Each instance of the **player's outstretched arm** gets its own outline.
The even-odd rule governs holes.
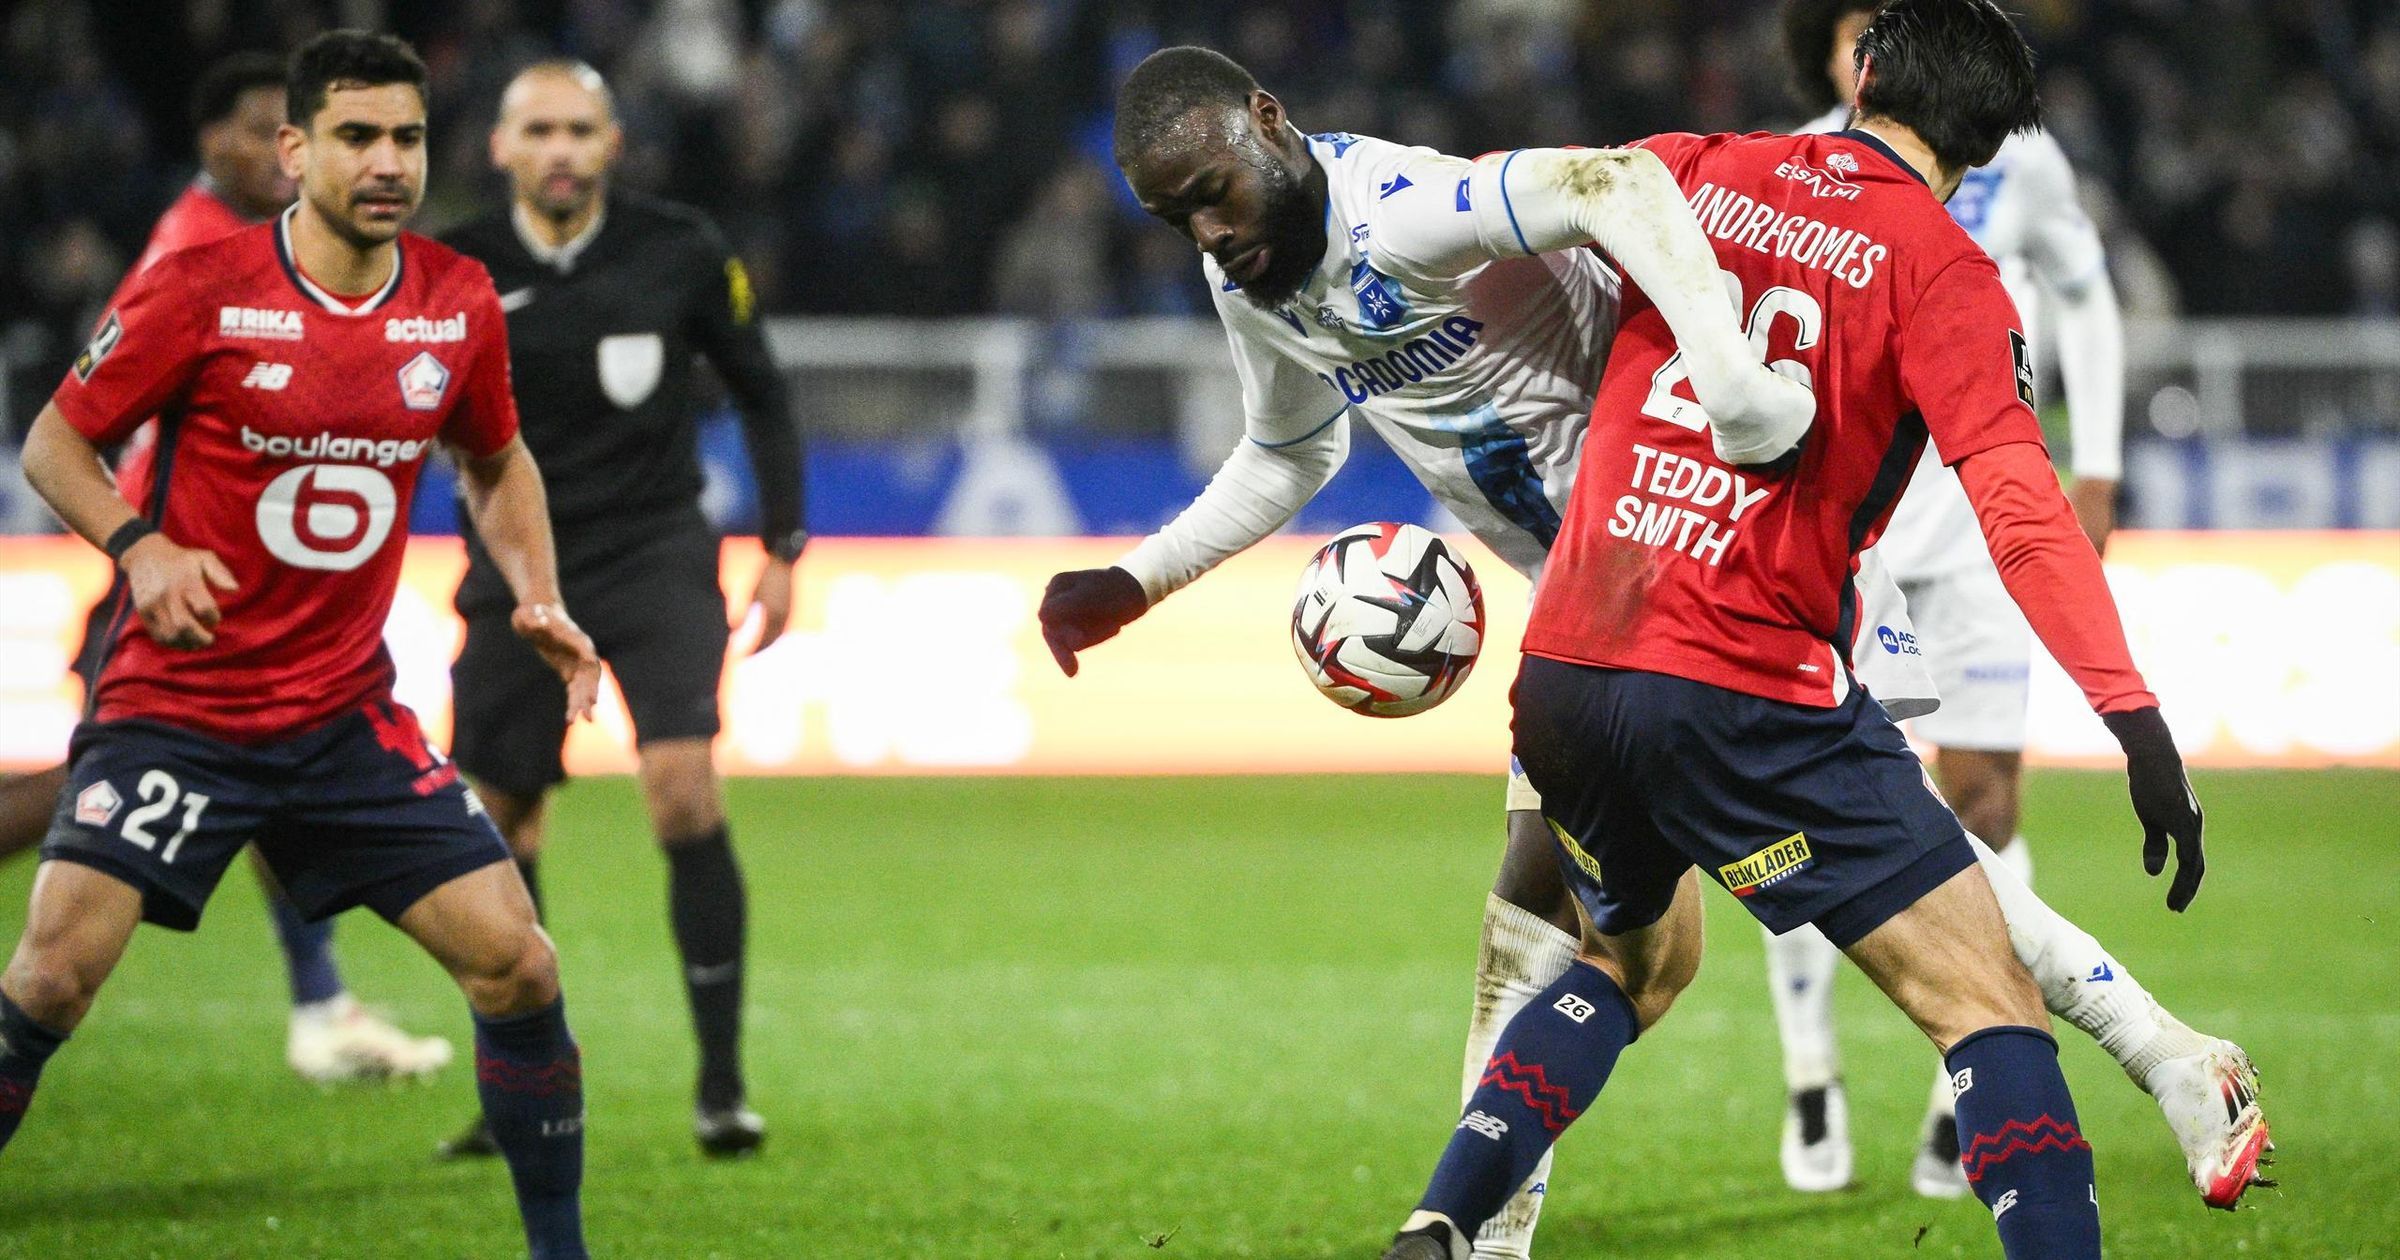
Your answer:
[[[2166,903],[2179,912],[2193,901],[2204,873],[2203,815],[2157,701],[2134,666],[2119,617],[2095,551],[2075,521],[2044,449],[2036,442],[2014,442],[1990,448],[1961,460],[1956,466],[2002,580],[2046,648],[2081,688],[2125,751],[2133,805],[2145,832],[2144,866],[2153,877],[2163,871],[2171,841],[2177,865]]]
[[[513,630],[535,648],[567,683],[569,721],[588,716],[596,697],[601,665],[592,642],[568,616],[561,597],[544,487],[539,470],[520,437],[513,437],[495,452],[479,457],[457,450],[462,495],[472,522],[519,604],[511,619]]]
[[[2042,294],[2044,311],[2053,317],[2071,436],[2073,481],[2067,492],[2077,518],[2096,550],[2103,552],[2114,527],[2117,489],[2121,477],[2125,354],[2121,309],[2108,272],[2104,242],[2081,206],[2074,170],[2055,140],[2045,132],[2031,136],[2019,163],[2028,211],[2027,252]]]
[[[1280,529],[1333,477],[1347,455],[1347,430],[1339,414],[1300,440],[1269,446],[1246,436],[1192,504],[1111,568],[1061,572],[1050,580],[1038,613],[1045,641],[1063,672],[1072,678],[1079,670],[1075,654],[1110,638],[1159,600]]]
[[[70,529],[109,554],[126,576],[129,592],[147,634],[168,647],[195,648],[210,644],[221,615],[215,592],[237,588],[231,572],[213,552],[180,546],[154,528],[121,497],[95,447],[51,403],[39,414],[23,445],[22,462],[27,481]]]
[[[1815,400],[1807,387],[1769,371],[1743,332],[1713,250],[1669,169],[1655,154],[1643,149],[1528,149],[1484,156],[1466,169],[1464,188],[1428,188],[1404,205],[1386,209],[1374,226],[1374,249],[1419,270],[1455,275],[1483,262],[1598,244],[1657,307],[1677,339],[1698,401],[1708,414],[1716,454],[1737,467],[1770,464],[1798,446],[1814,420]]]

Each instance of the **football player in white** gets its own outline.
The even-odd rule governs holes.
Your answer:
[[[2031,633],[1999,579],[1958,479],[1929,445],[1877,547],[1919,623],[1941,706],[1915,720],[1914,735],[1935,747],[1935,777],[1968,832],[1995,853],[1983,860],[2010,924],[2017,951],[2044,988],[2050,1009],[2095,1038],[2164,1109],[2206,1203],[2230,1208],[2256,1176],[2241,1152],[2265,1121],[2255,1102],[2255,1071],[2238,1046],[2195,1033],[2161,1008],[2094,940],[2031,896],[2029,847],[2017,831]],[[2009,136],[1991,163],[1968,173],[1947,208],[1998,263],[2027,328],[2028,344],[2019,366],[2029,378],[2036,317],[2054,319],[2071,420],[2072,505],[2096,549],[2107,544],[2120,469],[2124,338],[2099,236],[2077,203],[2074,173],[2054,138],[2036,131]],[[1813,927],[1767,939],[1768,966],[1789,1092],[1782,1142],[1782,1170],[1794,1189],[1825,1192],[1851,1184],[1852,1158],[1832,1016],[1831,982],[1840,954]],[[1878,0],[1788,0],[1783,31],[1797,86],[1811,105],[1833,107],[1801,130],[1830,131],[1846,126],[1858,79],[1852,51]],[[1959,1160],[1948,1077],[1937,1071],[1911,1179],[1919,1193],[1948,1199],[1969,1192]]]

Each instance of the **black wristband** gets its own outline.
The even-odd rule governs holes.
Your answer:
[[[768,554],[775,560],[787,564],[797,561],[802,554],[809,539],[809,533],[804,529],[796,529],[779,537],[764,540]]]
[[[148,520],[137,516],[127,522],[112,533],[103,545],[103,549],[113,562],[121,564],[125,553],[143,539],[158,532],[156,527]]]

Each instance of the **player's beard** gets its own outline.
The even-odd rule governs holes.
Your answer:
[[[389,223],[361,221],[356,214],[361,205],[356,189],[344,189],[330,197],[309,193],[306,197],[331,231],[351,248],[362,251],[395,239],[416,208],[417,200],[405,190],[400,190],[405,200],[402,213]]]
[[[1256,172],[1261,182],[1265,224],[1262,243],[1271,250],[1267,269],[1257,280],[1238,286],[1245,298],[1262,309],[1273,310],[1282,307],[1300,291],[1322,262],[1327,245],[1323,223],[1324,193],[1262,146],[1252,142],[1237,142],[1242,161]]]

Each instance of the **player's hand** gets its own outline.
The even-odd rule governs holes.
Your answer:
[[[1138,580],[1121,567],[1060,572],[1048,582],[1038,613],[1044,640],[1063,672],[1071,678],[1078,673],[1077,653],[1114,637],[1125,626],[1146,612],[1150,602]]]
[[[794,565],[769,556],[761,571],[745,608],[744,621],[750,610],[756,610],[761,619],[759,637],[749,650],[750,656],[761,652],[778,640],[784,631],[790,616],[794,594]]]
[[[232,591],[238,586],[232,574],[214,552],[183,547],[156,533],[144,537],[124,553],[120,565],[143,627],[154,640],[169,648],[195,649],[212,644],[221,613],[214,591]]]
[[[2076,478],[2066,491],[2073,513],[2097,552],[2104,555],[2107,543],[2116,526],[2116,502],[2119,483],[2115,479],[2097,478]]]
[[[2177,864],[2167,898],[2169,908],[2180,913],[2194,900],[2205,870],[2202,839],[2203,815],[2171,735],[2157,708],[2149,707],[2121,713],[2105,714],[2101,717],[2126,752],[2130,795],[2145,834],[2143,857],[2145,871],[2155,877],[2164,870],[2171,839]]]
[[[602,666],[592,642],[560,605],[545,603],[520,604],[511,617],[513,632],[533,646],[567,685],[567,719],[572,723],[589,715],[595,705]]]

